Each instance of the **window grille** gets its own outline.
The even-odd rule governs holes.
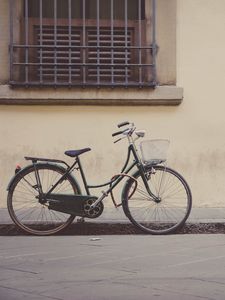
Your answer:
[[[155,30],[155,0],[25,0],[21,1],[10,0],[10,84],[25,86],[78,86],[82,87],[89,86],[108,86],[112,87],[119,86],[137,86],[156,86],[156,68],[155,59],[156,53]],[[19,20],[19,26],[15,26]]]

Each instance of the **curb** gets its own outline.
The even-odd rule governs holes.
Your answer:
[[[136,228],[133,224],[121,223],[98,223],[86,222],[84,223],[75,223],[71,224],[68,228],[61,232],[55,235],[75,235],[73,236],[80,235],[128,235],[147,234]],[[221,234],[225,233],[225,223],[217,222],[213,223],[187,223],[180,229],[173,234]],[[25,236],[30,234],[24,232],[14,224],[0,224],[0,236]]]

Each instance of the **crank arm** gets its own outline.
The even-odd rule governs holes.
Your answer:
[[[107,193],[103,191],[102,190],[102,195],[89,207],[92,209],[94,209],[98,204],[99,203],[105,198],[108,196],[108,193]]]

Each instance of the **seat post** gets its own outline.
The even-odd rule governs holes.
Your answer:
[[[81,176],[83,181],[84,187],[87,194],[88,195],[90,195],[89,189],[87,183],[86,179],[82,166],[81,162],[79,158],[79,156],[77,156],[76,159],[78,166],[78,167],[80,171]]]

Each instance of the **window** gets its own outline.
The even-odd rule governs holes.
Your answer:
[[[23,0],[21,11],[15,12],[14,4],[16,0],[11,0],[11,30],[10,53],[11,64],[10,73],[10,85],[33,86],[77,86],[81,87],[90,86],[128,86],[152,86],[156,85],[155,57],[156,53],[155,34],[155,0]],[[20,29],[15,30],[15,23],[20,18]]]

